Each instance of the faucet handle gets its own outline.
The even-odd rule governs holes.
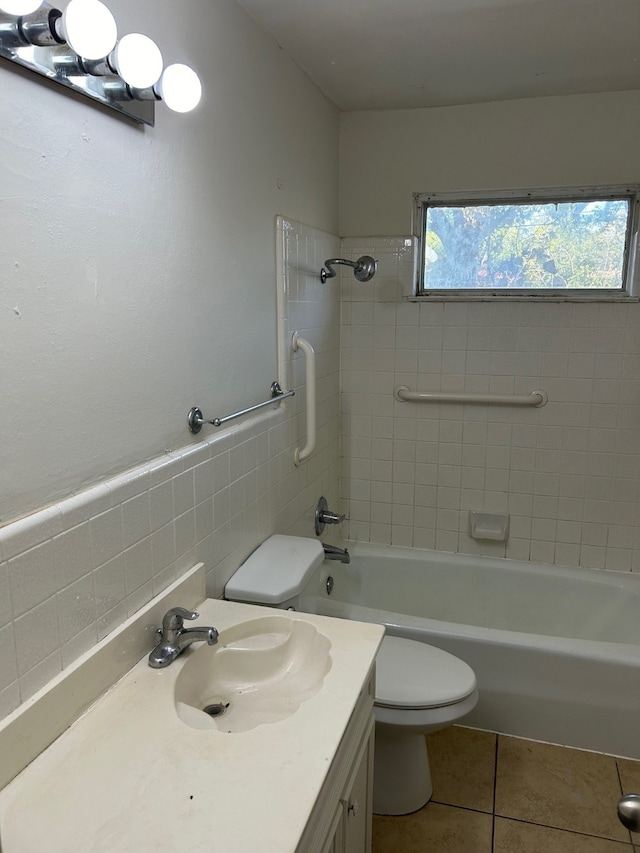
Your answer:
[[[326,524],[337,524],[342,523],[345,519],[345,515],[332,512],[332,511],[325,510],[319,514],[320,521]]]
[[[326,498],[323,495],[318,502],[315,513],[315,532],[318,537],[324,532],[325,525],[330,524],[341,524],[345,519],[345,515],[336,513],[328,509]]]
[[[179,606],[169,609],[164,615],[162,623],[162,633],[166,632],[170,630],[180,630],[183,626],[183,619],[192,620],[198,618],[199,613],[195,611],[191,611]]]

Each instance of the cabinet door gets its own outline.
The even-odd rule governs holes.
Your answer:
[[[322,849],[322,853],[344,853],[344,830],[343,826],[344,820],[344,808],[341,801],[336,809],[329,834],[325,845]]]
[[[349,788],[343,800],[344,816],[343,822],[344,830],[344,853],[369,853],[371,848],[372,791],[373,769],[373,734],[371,734],[360,755],[360,760],[354,773],[351,777]]]

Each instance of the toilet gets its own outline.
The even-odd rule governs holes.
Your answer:
[[[474,708],[478,699],[477,681],[473,670],[463,661],[447,652],[421,642],[385,635],[376,660],[374,782],[373,811],[378,814],[399,815],[417,811],[428,802],[433,792],[425,735],[455,723]]]
[[[462,660],[438,648],[413,640],[385,635],[376,659],[374,796],[373,809],[376,814],[399,815],[416,811],[426,804],[433,794],[425,735],[455,723],[474,708],[479,697],[474,671]],[[323,546],[318,540],[277,534],[270,537],[251,554],[226,585],[225,596],[228,600],[296,610],[305,585],[324,560]]]

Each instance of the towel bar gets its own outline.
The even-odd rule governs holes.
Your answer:
[[[270,387],[271,393],[271,399],[265,401],[222,418],[205,419],[200,408],[196,407],[192,407],[188,414],[188,421],[189,429],[195,434],[199,433],[202,427],[206,423],[218,427],[229,421],[284,399],[294,396],[295,391],[291,390],[287,392],[283,392],[278,382],[274,381]]]

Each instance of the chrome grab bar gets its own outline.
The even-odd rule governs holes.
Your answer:
[[[401,402],[429,402],[460,403],[526,406],[543,407],[548,401],[548,394],[542,390],[535,390],[527,395],[507,395],[436,392],[413,392],[406,386],[398,386],[395,391],[395,398]]]
[[[271,399],[252,406],[222,418],[205,419],[200,408],[196,407],[192,407],[188,414],[188,421],[189,429],[195,434],[199,433],[202,427],[205,423],[218,427],[229,421],[247,414],[295,395],[295,390],[284,392],[277,381],[274,381],[270,387],[271,393]]]

